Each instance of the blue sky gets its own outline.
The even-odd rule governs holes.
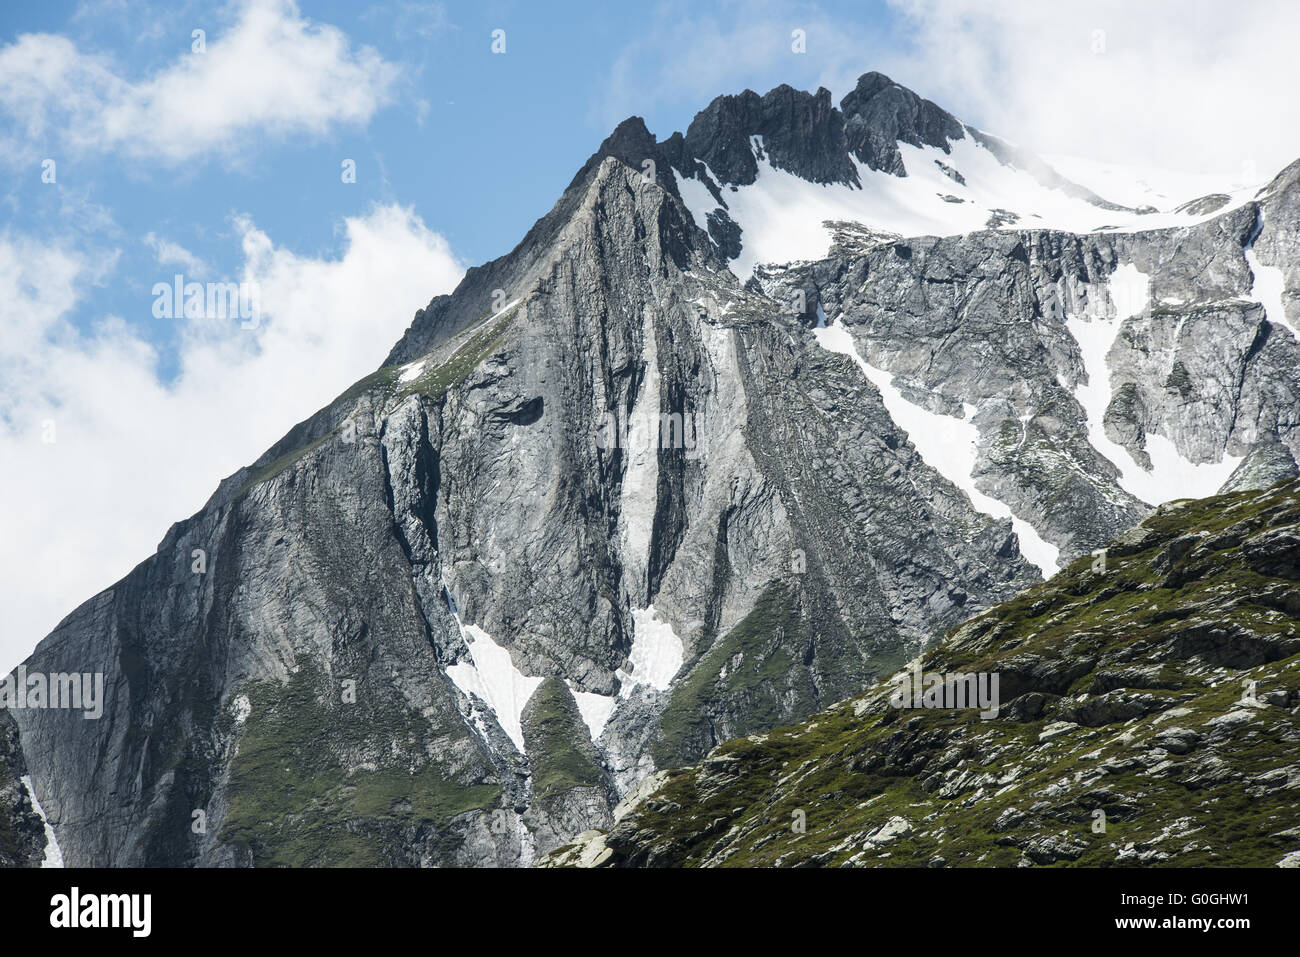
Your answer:
[[[1205,174],[1248,166],[1269,173],[1300,154],[1295,112],[1297,7],[1283,0],[1242,0],[1229,13],[1211,0],[1178,3],[909,0],[598,3],[232,0],[226,3],[46,0],[0,8],[0,542],[0,673],[16,663],[65,614],[151,553],[169,524],[198,510],[217,483],[380,362],[421,305],[453,287],[465,268],[504,253],[550,208],[581,164],[621,119],[637,113],[660,138],[684,127],[715,95],[786,84],[844,95],[863,71],[880,69],[974,124],[1041,151]],[[154,286],[178,273],[199,282],[246,282],[260,291],[259,324],[155,315]],[[791,50],[793,30],[805,31],[806,53]],[[342,182],[343,161],[355,161],[356,183]],[[505,53],[492,53],[494,30],[505,30]]]
[[[338,249],[338,221],[381,204],[402,203],[447,240],[458,259],[470,265],[505,253],[554,202],[579,166],[620,119],[638,112],[660,137],[682,128],[713,94],[693,81],[662,82],[667,59],[639,46],[649,31],[662,30],[655,40],[671,46],[680,27],[696,37],[747,16],[744,4],[668,4],[636,10],[612,3],[357,3],[299,2],[297,17],[344,33],[353,53],[368,46],[393,70],[379,105],[361,121],[332,124],[323,131],[234,130],[210,146],[175,159],[134,150],[70,150],[54,128],[24,144],[56,162],[57,189],[39,190],[41,167],[20,161],[3,200],[12,223],[39,236],[76,231],[87,243],[104,242],[118,252],[117,279],[101,288],[93,305],[145,326],[151,340],[165,345],[177,327],[150,315],[151,285],[160,278],[157,250],[146,236],[180,245],[211,268],[212,278],[237,276],[243,258],[233,218],[246,214],[277,243],[302,255],[329,256]],[[121,80],[140,84],[193,58],[191,32],[204,28],[209,57],[246,12],[245,4],[53,2],[4,9],[0,25],[7,40],[24,33],[58,34],[72,41],[82,57],[103,57]],[[740,55],[716,92],[735,92],[749,84],[765,90],[781,82],[813,88],[828,77],[816,25],[841,14],[872,41],[888,42],[896,16],[882,2],[821,5],[763,5],[760,23],[770,50],[757,50],[748,68]],[[791,53],[789,33],[798,26],[813,27],[808,56]],[[340,163],[347,158],[356,162],[356,183],[341,183]],[[492,30],[506,30],[506,54],[492,54]],[[872,66],[865,48],[858,66],[841,71],[846,78]],[[292,4],[263,4],[293,18]],[[84,326],[95,318],[89,309],[79,317]]]

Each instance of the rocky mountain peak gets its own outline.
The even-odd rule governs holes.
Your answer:
[[[875,73],[842,102],[785,87],[716,98],[682,133],[658,142],[638,116],[619,124],[517,246],[424,307],[385,362],[235,475],[122,581],[79,607],[38,648],[26,665],[35,672],[102,672],[107,693],[102,723],[35,709],[0,713],[0,856],[33,859],[37,796],[69,862],[100,865],[525,864],[590,828],[609,829],[619,801],[656,773],[696,763],[722,742],[798,722],[886,677],[953,627],[1078,563],[1171,500],[1214,494],[1227,479],[1244,492],[1293,474],[1300,445],[1300,343],[1295,335],[1300,229],[1295,183],[1147,229],[1109,227],[1122,211],[1074,190],[1049,169]],[[1066,211],[1067,229],[1005,199],[974,172],[991,166],[1030,197]],[[189,830],[194,808],[208,809],[207,833]]]
[[[844,127],[847,144],[853,155],[873,170],[883,170],[902,177],[907,173],[896,144],[902,142],[917,146],[932,146],[947,152],[949,141],[963,138],[966,132],[963,124],[935,104],[877,72],[870,72],[861,76],[855,88],[841,100],[840,108],[844,116]]]
[[[753,184],[758,171],[753,143],[755,137],[761,138],[762,148],[772,165],[814,183],[857,183],[857,175],[847,156],[843,117],[832,103],[830,92],[822,87],[812,94],[783,84],[761,97],[749,89],[738,95],[719,96],[692,121],[685,136],[685,146],[691,156],[708,165],[719,183],[739,185]]]

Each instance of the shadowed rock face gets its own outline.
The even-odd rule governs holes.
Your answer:
[[[873,170],[882,170],[898,175],[907,175],[897,144],[903,142],[915,146],[934,146],[947,150],[948,141],[962,138],[964,127],[960,122],[933,103],[898,85],[882,74],[873,72],[862,76],[854,90],[840,102],[845,118],[846,145],[855,156]]]
[[[721,183],[743,185],[754,183],[758,167],[750,143],[752,136],[761,136],[773,165],[816,183],[858,183],[858,176],[848,157],[850,146],[846,140],[844,116],[832,106],[829,90],[821,87],[814,95],[783,85],[761,97],[749,90],[738,96],[719,96],[691,122],[685,137],[684,147],[695,159],[708,165]]]
[[[1294,256],[1293,182],[1194,230],[1083,236],[1044,231],[865,242],[848,229],[825,261],[761,270],[742,288],[682,202],[673,172],[700,164],[743,177],[750,135],[763,135],[772,162],[819,183],[838,179],[852,151],[946,136],[947,113],[869,74],[842,115],[822,90],[719,98],[681,135],[657,143],[637,118],[622,123],[513,252],[468,272],[456,290],[423,308],[384,364],[220,486],[203,511],[170,529],[155,555],[65,619],[26,663],[31,672],[103,672],[107,697],[102,720],[50,709],[11,711],[20,746],[0,754],[0,789],[29,772],[70,865],[524,864],[592,827],[608,828],[617,801],[651,773],[695,761],[724,740],[800,720],[882,678],[940,633],[1038,580],[1009,521],[978,512],[964,492],[927,463],[852,358],[824,350],[812,333],[818,310],[842,318],[864,360],[891,373],[904,395],[945,415],[978,406],[976,482],[1073,558],[1106,541],[1149,511],[1116,485],[1116,468],[1092,447],[1074,390],[1084,370],[1061,305],[1115,315],[1105,285],[1122,262],[1151,274],[1151,299],[1125,321],[1110,358],[1114,386],[1134,385],[1105,424],[1114,441],[1135,447],[1141,434],[1167,435],[1192,462],[1248,452],[1266,441],[1295,454],[1295,341],[1275,333],[1252,301],[1245,243],[1268,265]],[[1196,304],[1174,332],[1151,303],[1173,295]],[[1246,484],[1286,469],[1273,453]],[[1166,389],[1174,361],[1188,373]]]
[[[33,806],[30,793],[23,780],[27,772],[26,763],[20,748],[16,726],[6,713],[0,711],[0,867],[38,867],[44,858],[46,841],[43,822]]]

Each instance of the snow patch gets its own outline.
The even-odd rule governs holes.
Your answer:
[[[1139,270],[1132,264],[1125,264],[1116,268],[1109,278],[1108,291],[1118,321],[1122,321],[1137,315],[1145,309],[1150,295],[1150,277]]]
[[[1008,506],[978,490],[972,477],[978,453],[978,429],[973,420],[976,407],[963,402],[965,417],[961,419],[931,412],[907,400],[893,384],[891,374],[867,363],[860,355],[850,333],[839,320],[828,326],[819,306],[817,327],[813,331],[820,345],[827,350],[849,356],[878,389],[886,409],[897,426],[904,431],[924,461],[965,493],[976,510],[997,519],[1010,519],[1025,559],[1037,567],[1046,579],[1055,574],[1059,566],[1059,548],[1044,539],[1028,522],[1016,517]]]
[[[498,318],[506,314],[519,305],[522,300],[520,296],[508,302],[502,309],[490,316],[480,324],[489,323]]]
[[[526,676],[515,667],[508,650],[498,644],[482,629],[475,625],[463,625],[456,614],[456,619],[469,650],[470,661],[461,661],[447,668],[446,673],[462,692],[483,702],[491,711],[500,726],[523,755],[524,745],[521,720],[523,711],[530,697],[544,679]]]
[[[1089,322],[1076,315],[1067,316],[1066,325],[1079,347],[1088,383],[1076,385],[1074,396],[1086,413],[1088,438],[1093,447],[1116,466],[1120,473],[1119,486],[1130,494],[1152,506],[1178,498],[1214,495],[1240,463],[1242,458],[1225,454],[1219,463],[1194,464],[1181,456],[1173,442],[1159,434],[1147,433],[1145,449],[1153,464],[1150,471],[1144,470],[1124,447],[1114,442],[1105,434],[1104,415],[1112,397],[1111,377],[1107,358],[1124,320],[1142,312],[1149,296],[1149,278],[1130,263],[1115,269],[1110,281],[1110,295],[1116,311],[1114,318],[1092,317]]]
[[[62,853],[53,828],[50,824],[42,807],[36,795],[31,775],[22,775],[21,780],[28,793],[33,809],[40,818],[44,827],[45,841],[45,853],[41,868],[61,868],[65,866]]]
[[[615,674],[621,680],[620,697],[627,698],[637,685],[647,685],[659,691],[666,691],[684,662],[684,646],[669,623],[658,621],[653,603],[645,608],[633,610],[633,640],[629,658],[632,669],[630,674],[620,669]]]
[[[403,366],[398,378],[399,383],[407,383],[415,380],[423,373],[428,360],[422,359]]]
[[[577,690],[571,681],[566,678],[566,683],[575,700],[580,714],[589,731],[593,743],[597,741],[614,710],[618,701],[617,696],[581,691]]]
[[[1264,307],[1269,322],[1283,327],[1289,331],[1294,338],[1300,341],[1300,332],[1288,321],[1283,302],[1283,293],[1285,289],[1285,279],[1282,270],[1276,267],[1266,266],[1259,262],[1254,251],[1254,243],[1263,228],[1263,212],[1261,208],[1255,234],[1245,249],[1245,257],[1253,275],[1251,298]]]

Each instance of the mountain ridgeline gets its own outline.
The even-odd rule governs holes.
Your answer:
[[[1000,601],[1062,616],[1082,562],[1170,500],[1229,491],[1203,518],[1297,475],[1300,431],[1300,163],[1258,191],[1164,212],[1118,206],[875,73],[835,106],[826,90],[719,96],[682,133],[657,141],[636,117],[619,125],[512,253],[469,271],[454,292],[424,307],[383,364],[234,475],[125,579],[76,608],[24,663],[27,674],[102,673],[103,717],[44,707],[0,710],[0,864],[37,864],[57,849],[70,866],[526,866],[560,848],[618,863],[697,863],[851,859],[821,842],[835,828],[869,830],[875,809],[846,822],[808,804],[811,841],[786,848],[755,824],[729,845],[659,830],[651,803],[614,821],[620,803],[667,780],[701,801],[698,762],[750,768],[735,808],[751,808],[780,754],[743,766],[731,742],[792,725],[878,684],[954,627],[967,657],[999,654],[984,630]],[[1093,666],[1066,680],[1023,679],[1042,710],[987,730],[1007,740],[961,744],[904,797],[872,762],[906,758],[866,748],[833,767],[845,795],[907,821],[909,860],[980,861],[944,850],[905,800],[973,795],[944,776],[988,745],[988,761],[1017,763],[1044,714],[1102,739],[1095,701],[1129,719],[1202,689],[1208,671],[1166,676],[1163,659],[1091,632]],[[1206,598],[1207,629],[1223,628],[1216,668],[1249,669],[1280,661],[1296,633],[1290,597],[1256,612],[1285,616],[1270,629]],[[982,863],[1090,858],[1046,837],[1045,811],[1014,807],[1033,819]],[[894,735],[889,712],[840,709],[823,734]],[[1222,587],[1284,591],[1286,574],[1254,567]],[[1049,659],[1082,640],[1064,626],[1038,635]],[[1213,554],[1253,555],[1255,531]],[[1134,829],[1134,854],[1156,846]]]

